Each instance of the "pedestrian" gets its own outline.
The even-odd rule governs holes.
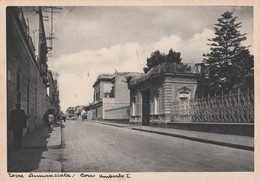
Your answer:
[[[83,110],[82,109],[81,116],[83,121],[86,120],[86,112]]]
[[[50,127],[48,117],[48,112],[47,110],[44,114],[43,118],[45,126],[48,127],[49,127],[50,130]]]
[[[49,131],[53,130],[52,129],[52,128],[54,121],[54,117],[51,113],[48,115],[49,127]]]
[[[53,123],[57,124],[55,123],[57,123],[57,119],[58,119],[57,115],[54,115],[54,119]]]
[[[16,150],[18,151],[22,149],[22,144],[23,132],[23,128],[26,128],[26,125],[27,121],[25,113],[23,109],[21,109],[21,105],[20,103],[16,103],[15,107],[17,108],[13,110],[12,110],[10,114],[10,130],[13,130],[14,137],[15,149]]]
[[[57,122],[61,122],[61,117],[59,113],[57,117]]]
[[[83,115],[82,114],[83,121],[86,120],[87,122],[87,115],[85,111]]]
[[[66,122],[66,116],[64,114],[63,117],[64,122]]]

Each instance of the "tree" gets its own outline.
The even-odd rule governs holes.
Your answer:
[[[253,74],[253,57],[246,46],[242,46],[241,43],[242,41],[246,40],[246,34],[241,34],[239,30],[241,26],[241,22],[236,23],[237,17],[233,17],[233,13],[228,11],[222,14],[214,28],[216,36],[211,39],[207,39],[211,42],[209,44],[211,52],[203,55],[204,56],[202,69],[204,68],[198,82],[198,93],[214,93],[222,91],[227,92],[239,84],[244,79],[247,74]]]
[[[168,55],[167,54],[165,62],[168,63],[181,63],[182,59],[180,57],[181,53],[180,55],[180,52],[176,52],[171,49],[170,48]]]
[[[162,53],[161,54],[159,50],[157,50],[152,53],[150,58],[147,58],[146,68],[145,66],[143,69],[145,73],[146,73],[155,66],[160,65],[158,64],[163,64],[164,62],[169,63],[176,63],[180,64],[182,59],[180,57],[180,52],[176,52],[171,49],[170,49],[168,54],[166,55]]]
[[[165,55],[159,52],[161,51],[157,50],[152,53],[150,58],[147,58],[146,68],[145,66],[143,69],[146,74],[152,67],[153,67],[163,63],[165,60]]]
[[[238,60],[235,65],[234,63],[234,68],[236,72],[241,72],[235,77],[233,77],[233,81],[234,79],[236,83],[235,87],[239,87],[242,89],[248,89],[253,90],[254,88],[254,69],[253,71],[254,63],[254,56],[250,54],[249,50],[242,50],[238,55]]]

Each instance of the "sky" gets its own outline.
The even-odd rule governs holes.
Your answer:
[[[93,85],[98,75],[102,73],[127,72],[141,72],[146,63],[146,60],[156,49],[163,53],[168,53],[169,49],[180,52],[183,63],[196,63],[201,62],[203,58],[202,54],[210,52],[210,48],[207,44],[209,38],[214,38],[214,26],[225,11],[232,11],[234,16],[238,17],[237,22],[242,22],[241,33],[247,33],[247,40],[242,43],[247,46],[251,44],[250,50],[253,55],[253,7],[234,7],[216,6],[212,7],[208,6],[201,7],[191,6],[182,7],[166,6],[118,6],[114,7],[110,6],[93,6],[89,7],[63,7],[59,12],[54,14],[53,31],[56,38],[53,42],[53,50],[50,52],[52,57],[48,57],[48,64],[50,69],[58,73],[58,83],[60,94],[61,108],[64,112],[69,106],[86,105],[93,101]],[[38,16],[35,12],[36,7],[23,7],[25,17],[28,18],[31,35],[37,46],[37,37],[35,32],[38,28]],[[43,12],[49,21],[45,21],[46,36],[50,31],[50,13]]]

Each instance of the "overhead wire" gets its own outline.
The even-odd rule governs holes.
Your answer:
[[[57,26],[56,31],[57,31],[62,27],[63,23],[66,23],[64,22],[68,20],[70,15],[71,15],[72,12],[75,7],[72,7],[66,17],[64,18],[62,23],[58,24],[58,28]],[[60,26],[59,27],[59,25],[60,25]]]
[[[57,21],[56,21],[52,29],[54,32],[54,30],[59,23],[60,25],[61,20],[65,20],[62,18],[61,18]],[[62,13],[62,17],[64,13],[65,16],[65,14],[68,15],[69,13],[69,8],[65,8],[64,12]]]
[[[63,21],[60,20],[58,24],[58,21],[55,23],[54,27],[52,28],[53,32],[56,31],[56,33],[59,29],[60,31],[60,29],[65,22],[66,21],[68,20],[74,8],[73,6],[70,10],[69,8],[67,9],[66,8],[65,13],[66,11],[67,10],[67,13],[68,12],[66,16],[64,14],[65,18],[62,18]],[[53,60],[52,62],[52,68],[53,66]],[[54,47],[54,43],[53,41],[53,45]],[[52,53],[54,54],[54,50]],[[57,26],[55,26],[55,25],[59,25]]]

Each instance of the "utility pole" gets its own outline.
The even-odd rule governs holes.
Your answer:
[[[30,36],[30,32],[29,19],[27,17],[27,30],[28,38]]]
[[[51,29],[49,35],[49,37],[45,38],[51,41],[50,42],[50,47],[48,47],[48,51],[51,51],[53,48],[53,39],[58,39],[54,37],[53,29],[54,29],[53,25],[54,13],[61,13],[61,10],[64,8],[53,6],[47,6],[49,7],[44,7],[48,9],[46,10],[45,8],[44,13],[45,12],[51,13]]]
[[[49,52],[53,50],[53,39],[57,39],[58,38],[54,37],[53,29],[54,29],[53,25],[54,13],[61,13],[61,10],[64,8],[53,6],[44,7],[47,8],[43,11],[51,14],[51,25],[49,35],[49,36],[45,38],[50,41],[50,45],[46,48],[48,48],[48,57],[52,57],[52,53]],[[53,69],[53,60],[51,61],[52,67]]]

